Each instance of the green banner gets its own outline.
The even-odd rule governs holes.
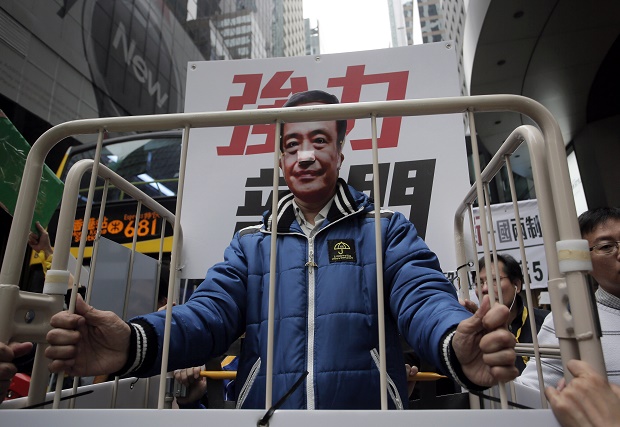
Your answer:
[[[31,147],[2,111],[0,109],[0,206],[12,216],[14,216],[16,204],[27,156]],[[39,221],[42,226],[46,228],[62,197],[64,184],[52,171],[48,166],[44,165],[39,191],[35,208],[31,230],[38,233],[35,223]]]

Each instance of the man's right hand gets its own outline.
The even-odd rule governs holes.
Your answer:
[[[620,387],[614,384],[610,384],[607,379],[598,374],[587,362],[579,360],[570,360],[567,364],[568,369],[574,377],[567,386],[563,378],[557,388],[549,387],[545,388],[545,394],[558,421],[564,427],[584,427],[588,426],[599,427],[620,426]]]
[[[113,373],[123,368],[127,360],[131,333],[130,326],[113,312],[98,310],[86,304],[79,294],[76,303],[75,314],[70,314],[65,311],[58,313],[52,317],[50,323],[53,328],[47,335],[47,341],[50,345],[45,352],[45,356],[52,360],[48,367],[52,373],[63,371],[72,376],[88,376]]]

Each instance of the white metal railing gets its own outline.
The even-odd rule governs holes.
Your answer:
[[[69,135],[109,132],[150,131],[184,128],[184,148],[191,128],[265,124],[329,120],[370,118],[372,122],[374,177],[378,177],[378,152],[376,142],[376,118],[395,116],[418,116],[470,112],[511,111],[524,114],[533,120],[541,129],[542,139],[536,136],[531,139],[539,141],[541,157],[532,156],[532,163],[545,235],[545,249],[550,278],[549,289],[555,318],[561,313],[565,320],[567,301],[571,304],[572,317],[568,324],[561,320],[556,321],[563,362],[575,357],[590,361],[599,373],[606,374],[600,345],[592,320],[591,307],[579,303],[587,289],[583,271],[559,272],[557,251],[553,247],[557,241],[580,240],[563,143],[559,127],[550,113],[540,104],[530,99],[514,95],[486,95],[484,96],[372,102],[332,105],[320,105],[241,111],[209,112],[77,120],[55,126],[40,137],[33,146],[27,160],[7,247],[7,253],[0,272],[0,284],[15,285],[19,282],[21,264],[33,211],[44,159],[53,146]],[[465,263],[464,251],[460,249],[465,244],[462,232],[462,216],[475,199],[485,200],[482,182],[487,182],[510,151],[506,147],[520,139],[530,139],[519,133],[511,136],[484,171],[477,170],[478,183],[466,196],[462,208],[455,216],[458,263]],[[174,218],[176,246],[178,240],[184,172],[184,155],[182,155],[177,214]],[[12,319],[0,318],[0,339],[6,342],[14,337],[2,322],[12,323]],[[274,177],[273,203],[277,205],[278,183]],[[385,362],[381,360],[381,376],[385,379]],[[274,155],[274,172],[278,169],[276,148]],[[555,298],[566,288],[567,298]],[[177,259],[171,260],[171,272],[175,271]],[[93,176],[98,174],[96,160],[93,166]],[[383,304],[379,304],[379,318],[383,316]],[[382,275],[378,274],[378,286],[382,288]],[[170,307],[167,311],[167,326],[171,316]],[[577,342],[575,336],[590,337]],[[553,180],[541,178],[546,172]],[[375,180],[375,193],[379,190],[378,180]],[[484,207],[480,202],[481,218]],[[518,132],[531,132],[528,128]],[[485,255],[490,252],[486,246]],[[56,249],[60,250],[57,239]],[[272,395],[268,387],[267,395]]]

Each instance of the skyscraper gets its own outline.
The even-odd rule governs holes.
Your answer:
[[[401,0],[388,0],[388,9],[390,20],[392,47],[405,46],[409,44],[413,44],[413,38],[410,42],[405,20],[404,8]]]
[[[465,95],[468,94],[463,66],[463,50],[462,45],[465,16],[464,0],[413,0],[404,2],[402,6],[408,44],[414,44],[415,14],[418,13],[419,17],[423,43],[446,41],[450,40],[454,42],[458,58],[457,66],[461,84],[461,94]]]
[[[444,31],[441,13],[441,4],[440,0],[416,0],[419,14],[423,41],[424,43],[444,41]]]
[[[273,57],[280,57],[301,56],[306,53],[306,36],[303,17],[303,0],[275,0],[274,5],[273,38]]]
[[[316,21],[316,26],[312,27],[313,23],[310,19],[304,19],[305,38],[306,48],[306,55],[316,55],[320,54],[320,39],[319,20]]]

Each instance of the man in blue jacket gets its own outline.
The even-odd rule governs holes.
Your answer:
[[[374,202],[339,179],[346,120],[287,124],[282,125],[281,168],[290,191],[281,196],[276,214],[278,232],[273,379],[273,401],[278,402],[304,374],[303,384],[288,397],[282,408],[333,409],[380,408],[374,212]],[[514,336],[505,328],[509,309],[499,303],[491,309],[486,297],[474,317],[458,303],[454,289],[442,274],[438,260],[418,235],[414,227],[402,214],[381,210],[386,311],[386,349],[389,407],[403,408],[408,397],[399,331],[421,356],[466,387],[478,390],[515,377],[519,373],[515,367]],[[224,254],[224,261],[213,266],[188,303],[173,308],[169,370],[199,365],[211,357],[224,353],[232,342],[245,332],[237,379],[237,406],[243,408],[264,408],[265,402],[269,260],[273,212],[266,213],[262,224],[238,231]],[[124,375],[150,376],[159,373],[165,313],[155,313],[125,322],[111,313],[98,311],[79,300],[75,314],[60,313],[53,317],[46,356],[53,359],[49,366],[53,373],[63,369],[72,375],[90,375],[113,372]],[[337,97],[318,90],[294,94],[285,106],[339,103]]]

